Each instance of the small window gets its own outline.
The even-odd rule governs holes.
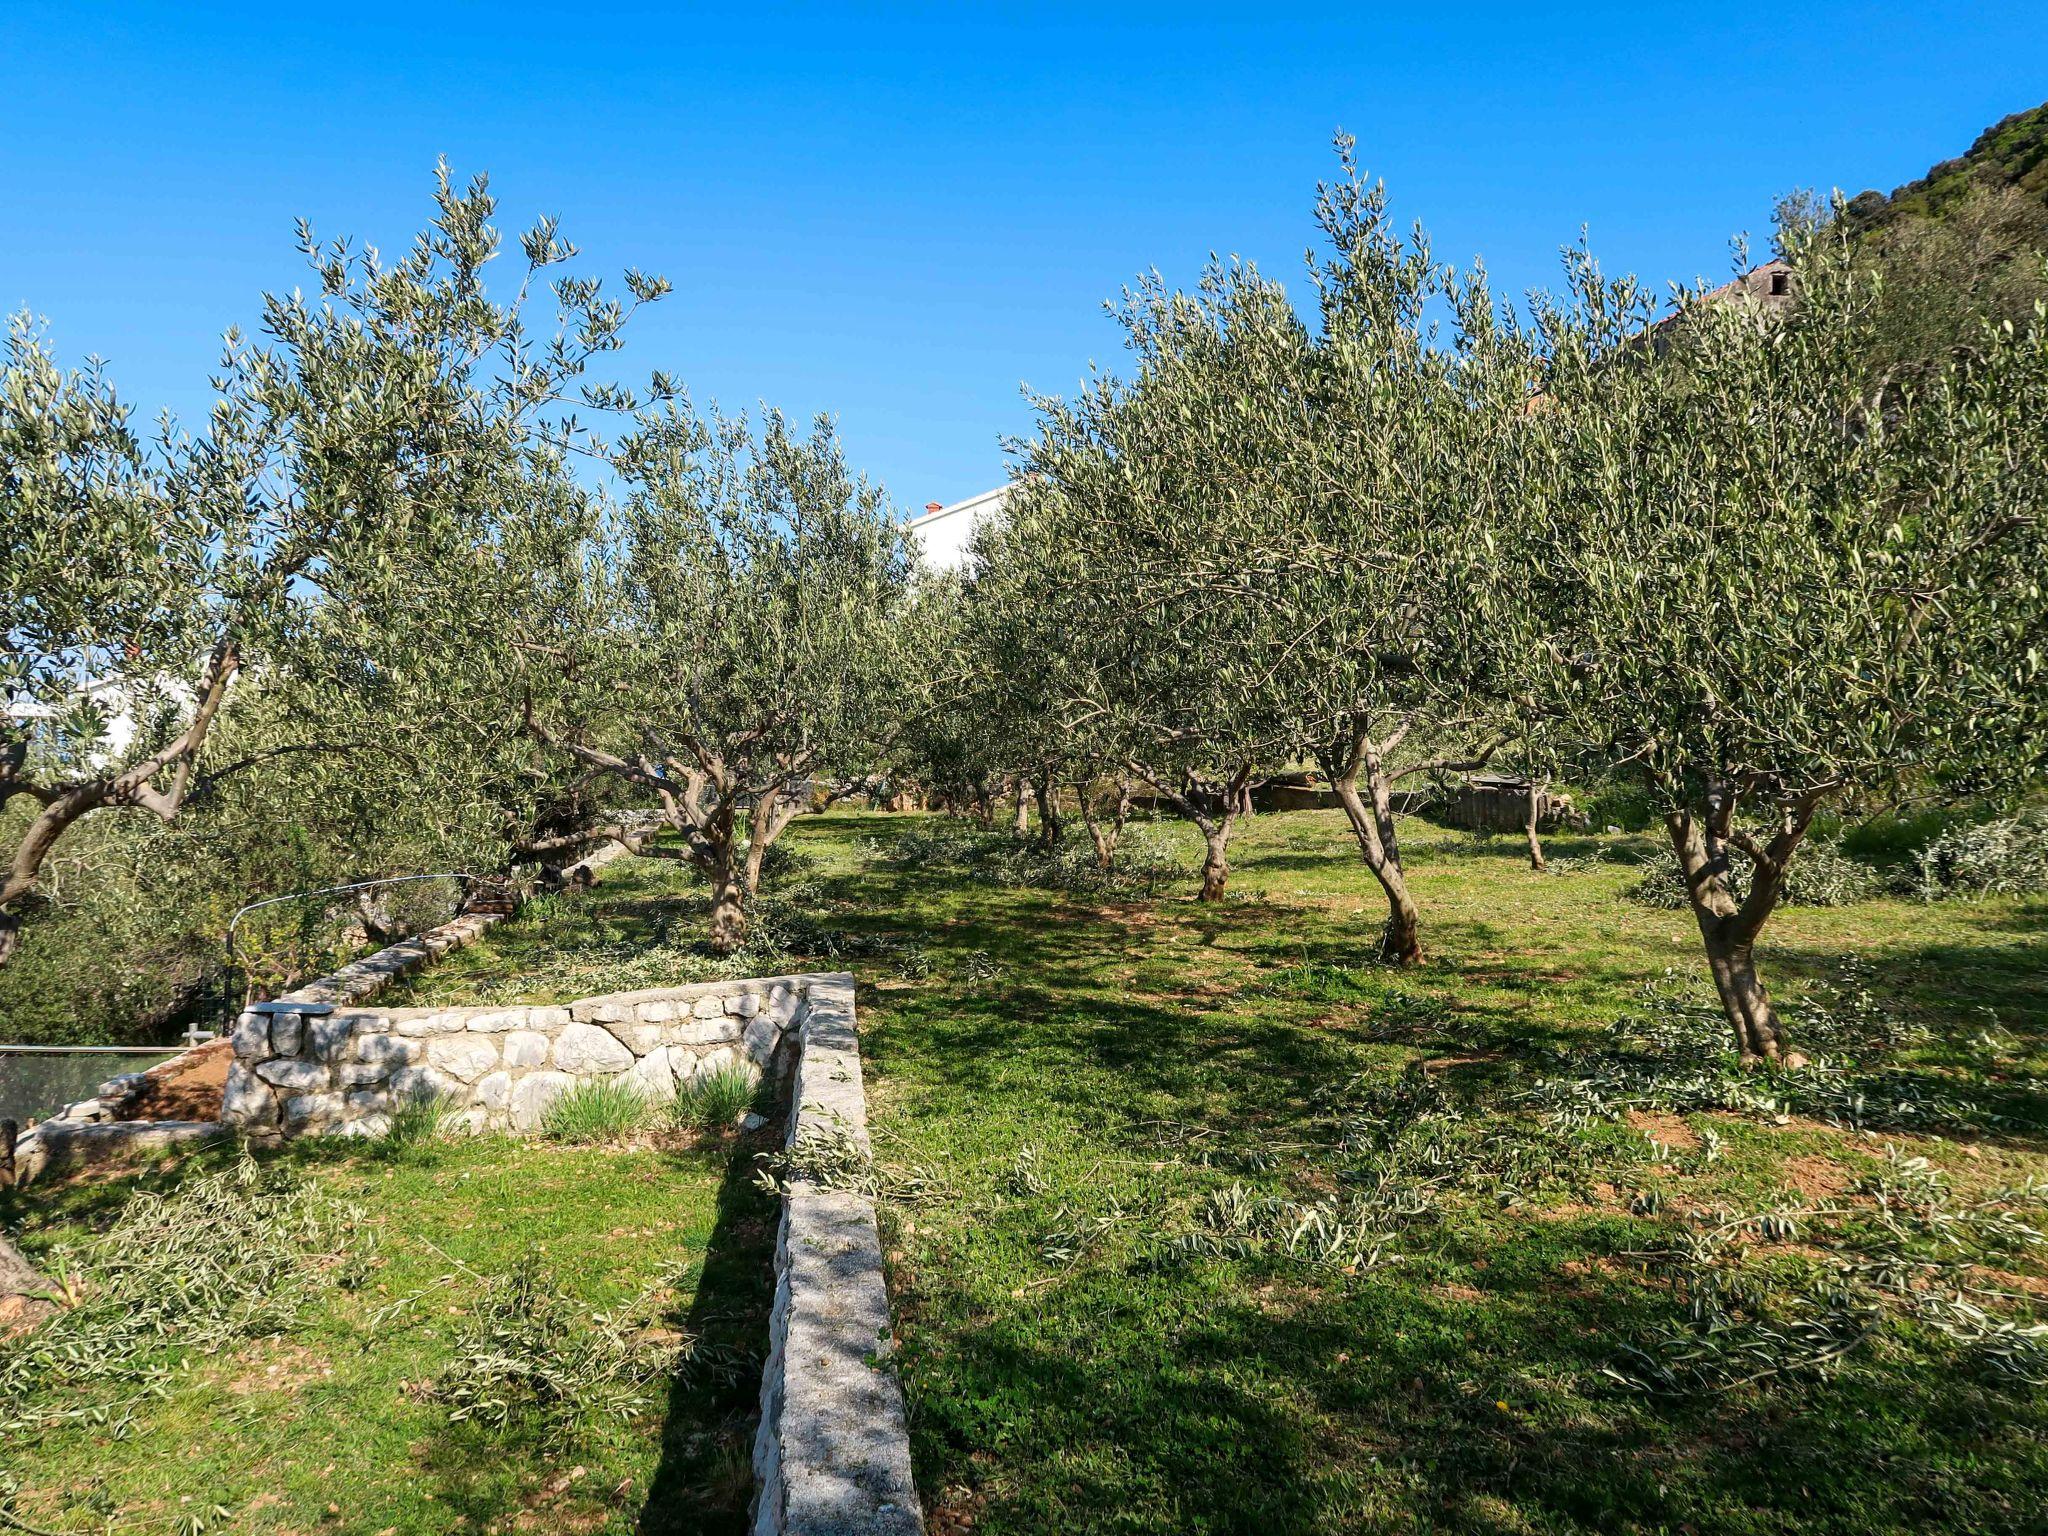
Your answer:
[[[1778,271],[1770,274],[1769,293],[1771,297],[1784,297],[1789,295],[1790,281],[1790,272]]]

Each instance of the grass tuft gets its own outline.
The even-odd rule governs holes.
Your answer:
[[[647,1129],[654,1119],[654,1105],[633,1085],[613,1077],[586,1079],[555,1097],[542,1118],[542,1133],[554,1140],[574,1144],[592,1144],[621,1141]]]
[[[732,1127],[752,1106],[760,1090],[758,1078],[746,1065],[729,1061],[710,1072],[691,1079],[680,1086],[669,1111],[677,1127],[717,1131]]]

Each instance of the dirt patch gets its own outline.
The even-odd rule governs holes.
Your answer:
[[[1673,1114],[1662,1112],[1629,1111],[1626,1116],[1627,1122],[1635,1129],[1657,1142],[1684,1151],[1697,1150],[1701,1144],[1698,1136],[1682,1119]]]
[[[147,1071],[143,1088],[119,1117],[131,1121],[173,1120],[184,1121],[218,1121],[221,1116],[224,1087],[233,1058],[232,1043],[226,1037],[203,1044]]]
[[[1803,1154],[1783,1160],[1779,1172],[1781,1182],[1788,1188],[1809,1199],[1821,1199],[1839,1194],[1848,1188],[1852,1181],[1850,1173],[1832,1158],[1821,1154]]]

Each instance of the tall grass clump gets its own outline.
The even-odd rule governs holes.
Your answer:
[[[543,1114],[542,1134],[557,1141],[580,1144],[600,1143],[621,1140],[648,1128],[653,1118],[653,1105],[634,1085],[613,1077],[582,1080],[555,1098]]]
[[[758,1079],[747,1067],[737,1062],[728,1062],[711,1071],[681,1084],[669,1111],[678,1128],[695,1128],[712,1131],[730,1127],[752,1106],[759,1091]]]
[[[424,1097],[402,1099],[395,1104],[389,1117],[389,1128],[381,1144],[383,1151],[394,1154],[408,1152],[452,1134],[457,1125],[460,1106],[450,1094],[434,1094]]]

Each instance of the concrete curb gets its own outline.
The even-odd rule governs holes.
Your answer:
[[[913,1480],[902,1392],[888,1361],[892,1337],[874,1202],[866,1193],[794,1181],[784,1196],[776,1259],[777,1282],[755,1451],[757,1490],[753,1531],[764,1536],[921,1536],[924,1526]],[[852,975],[834,972],[813,978],[796,1061],[788,1145],[813,1137],[851,1138],[864,1153],[868,1147]]]

